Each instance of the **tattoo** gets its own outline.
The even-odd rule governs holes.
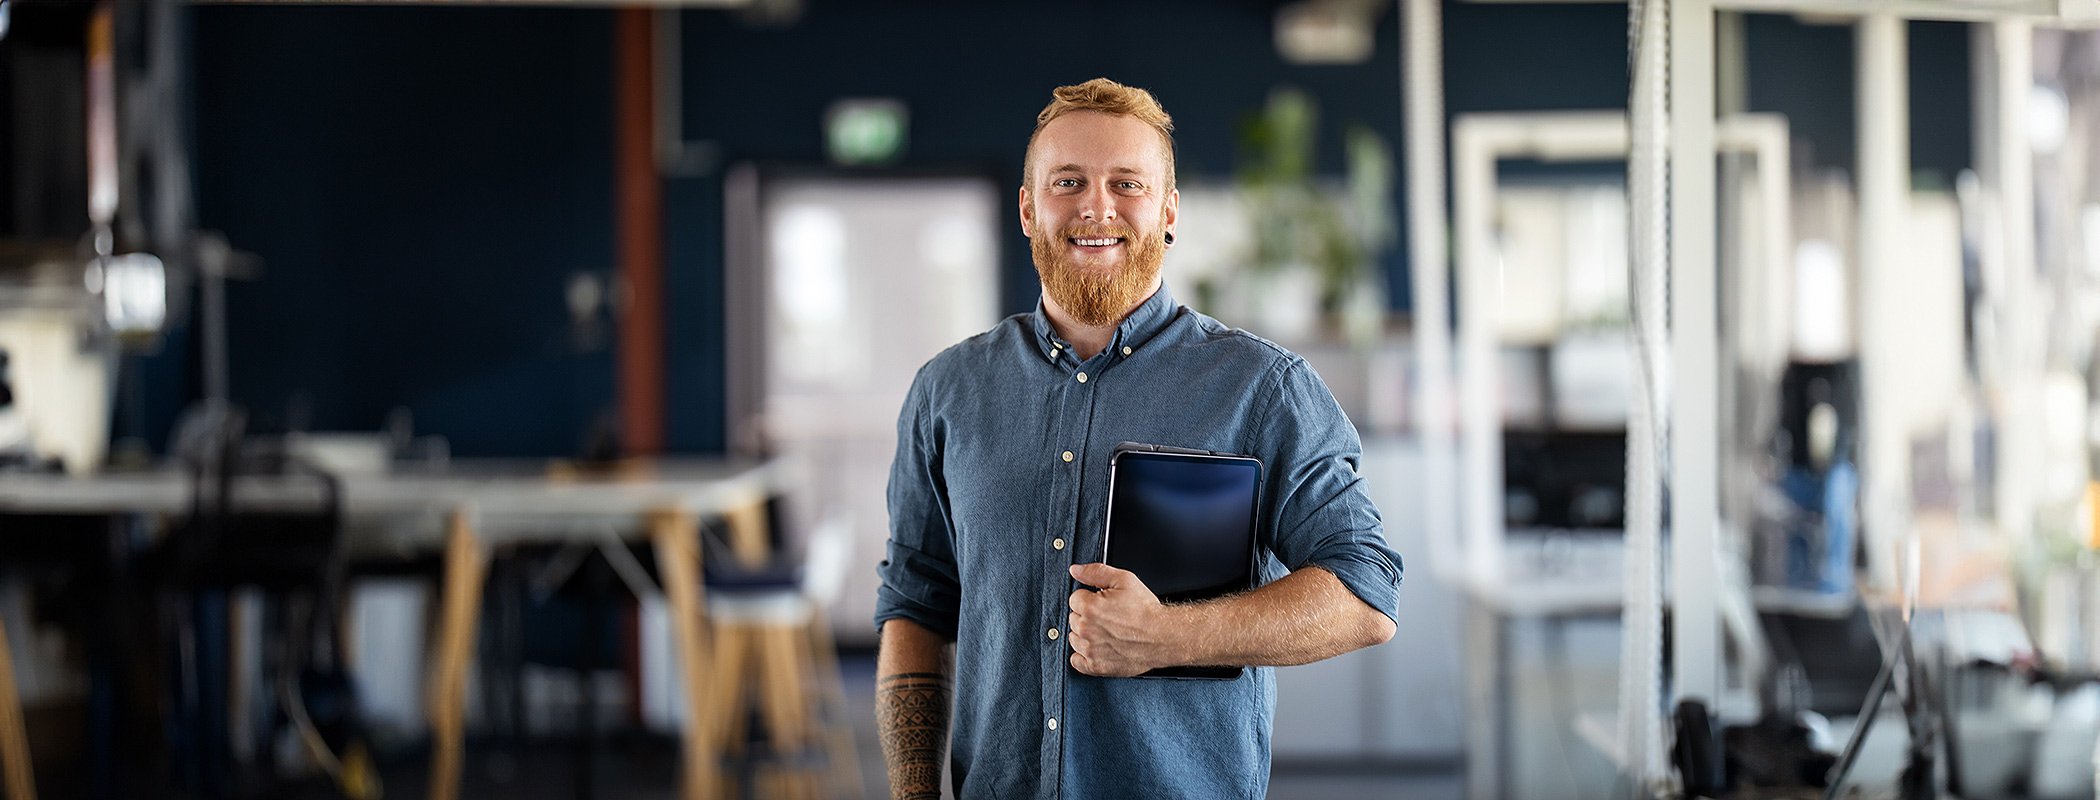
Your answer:
[[[950,682],[946,675],[935,673],[902,673],[884,677],[878,681],[876,711],[879,735],[886,763],[893,798],[939,798],[949,722]]]

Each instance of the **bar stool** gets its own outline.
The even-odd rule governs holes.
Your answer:
[[[702,706],[706,718],[697,728],[707,750],[735,767],[724,775],[719,797],[752,796],[771,798],[840,798],[861,796],[857,757],[849,723],[835,647],[823,609],[839,594],[850,553],[849,531],[841,524],[820,525],[812,533],[802,563],[750,560],[751,543],[767,541],[767,504],[756,503],[727,515],[731,549],[736,565],[706,571],[706,617],[712,636],[712,664]],[[765,729],[764,753],[754,752],[746,725],[755,716]]]

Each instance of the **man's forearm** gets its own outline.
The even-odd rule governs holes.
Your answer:
[[[894,618],[883,625],[878,661],[876,703],[877,725],[893,798],[939,798],[940,794],[950,716],[952,668],[948,656],[948,643],[940,636],[912,622]]]
[[[1317,567],[1305,567],[1252,591],[1211,601],[1167,606],[1174,664],[1266,666],[1289,666],[1314,662],[1389,640],[1396,629],[1392,620],[1359,599],[1331,573]]]

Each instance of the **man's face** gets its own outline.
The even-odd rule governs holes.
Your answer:
[[[1046,294],[1078,322],[1095,327],[1114,324],[1155,290],[1165,249],[1164,237],[1175,225],[1179,193],[1166,188],[1166,162],[1160,134],[1138,119],[1082,110],[1061,116],[1045,126],[1035,140],[1030,179],[1020,192],[1020,217]]]

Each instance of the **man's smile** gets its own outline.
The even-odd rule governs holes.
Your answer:
[[[1072,238],[1068,240],[1078,247],[1093,249],[1113,247],[1121,244],[1124,240],[1119,237],[1091,237],[1089,238]]]

